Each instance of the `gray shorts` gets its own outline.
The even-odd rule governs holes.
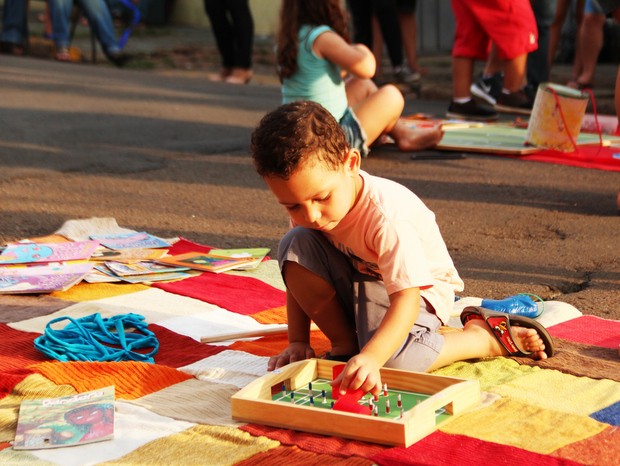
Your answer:
[[[360,349],[367,344],[380,324],[389,306],[389,297],[383,282],[374,277],[362,274],[354,269],[349,259],[335,247],[318,231],[297,227],[289,231],[279,243],[278,258],[281,272],[286,261],[295,262],[326,280],[333,285],[345,313],[355,321]],[[428,303],[422,298],[418,317],[407,338],[386,363],[385,367],[424,372],[434,363],[444,344],[444,337],[438,333],[441,323]]]
[[[367,137],[362,126],[351,108],[347,108],[344,114],[339,121],[339,123],[345,134],[347,141],[351,147],[351,148],[359,150],[362,157],[366,157],[369,153],[369,149],[366,143]]]

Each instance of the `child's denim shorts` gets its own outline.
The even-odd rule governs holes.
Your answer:
[[[383,282],[373,277],[359,273],[352,265],[349,259],[326,239],[324,235],[317,231],[296,226],[284,236],[279,244],[278,259],[281,272],[287,261],[295,262],[329,282],[334,288],[341,302],[343,310],[350,319],[354,319],[360,348],[366,345],[380,324],[389,306],[389,297]],[[421,299],[418,319],[410,330],[409,335],[398,349],[384,365],[387,367],[424,372],[435,362],[444,344],[444,336],[438,333],[441,323],[426,300]]]
[[[339,123],[345,133],[346,138],[352,148],[359,150],[362,157],[366,157],[369,153],[369,149],[366,143],[367,139],[365,132],[356,116],[351,108],[349,106],[340,120]]]

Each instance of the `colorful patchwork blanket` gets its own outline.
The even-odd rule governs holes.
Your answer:
[[[545,323],[556,342],[557,356],[539,363],[525,358],[497,358],[455,363],[434,373],[479,380],[484,400],[479,406],[439,426],[437,430],[408,448],[388,446],[234,421],[230,413],[230,397],[240,389],[266,373],[267,359],[287,345],[285,334],[207,344],[201,338],[242,331],[254,331],[285,323],[285,297],[276,262],[269,260],[253,271],[216,274],[206,273],[179,281],[151,285],[80,283],[67,291],[49,295],[0,297],[0,464],[82,465],[257,464],[449,465],[456,464],[569,464],[616,465],[620,456],[620,322],[568,312]],[[111,440],[64,448],[32,450],[13,450],[20,403],[27,399],[61,397],[114,385],[116,394],[115,435]],[[77,361],[61,362],[36,350],[33,343],[52,319],[65,317],[75,319],[99,313],[103,318],[132,313],[142,315],[160,344],[153,363],[144,361],[100,362]],[[328,350],[328,342],[319,331],[313,331],[312,342],[318,354]],[[183,239],[174,245],[177,254],[193,245]]]

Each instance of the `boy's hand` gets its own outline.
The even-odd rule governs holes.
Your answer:
[[[309,343],[301,342],[297,342],[295,343],[291,343],[283,352],[276,356],[271,357],[268,362],[268,371],[273,371],[273,370],[284,366],[290,363],[316,357],[313,349]]]
[[[380,374],[379,370],[381,366],[372,358],[360,353],[349,360],[341,374],[332,382],[332,386],[340,383],[340,394],[345,395],[348,389],[352,390],[361,389],[366,393],[369,392],[376,395],[380,393],[382,387]]]

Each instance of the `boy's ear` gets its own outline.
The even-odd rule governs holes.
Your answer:
[[[359,172],[361,164],[361,156],[360,152],[356,149],[349,149],[345,159],[345,163],[344,163],[346,170],[356,175]]]

